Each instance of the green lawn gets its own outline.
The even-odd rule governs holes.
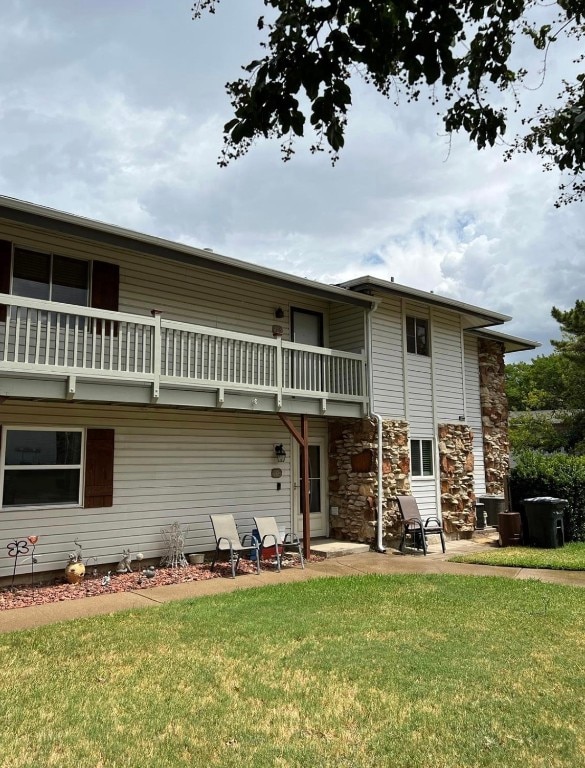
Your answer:
[[[313,581],[245,591],[0,636],[0,767],[5,768],[105,768],[246,767],[448,768],[585,766],[585,589],[493,578],[432,576],[364,577]]]
[[[553,549],[541,549],[530,547],[516,547],[496,548],[467,555],[461,555],[450,558],[451,562],[460,562],[489,565],[566,570],[585,570],[585,542],[572,542],[561,548]]]

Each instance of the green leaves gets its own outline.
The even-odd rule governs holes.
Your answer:
[[[356,72],[385,96],[405,93],[408,100],[416,100],[426,87],[432,103],[444,105],[443,118],[447,132],[464,131],[480,150],[494,143],[506,133],[508,115],[497,91],[512,91],[514,109],[520,107],[517,87],[529,73],[511,68],[510,59],[519,35],[530,36],[536,49],[545,52],[562,37],[585,35],[583,0],[558,0],[538,10],[533,0],[264,0],[274,15],[258,19],[258,29],[266,36],[262,45],[267,55],[242,67],[249,77],[228,83],[226,87],[236,117],[224,126],[225,145],[220,163],[224,164],[246,153],[256,138],[286,138],[284,158],[290,158],[292,136],[302,136],[308,121],[318,141],[311,149],[320,150],[324,141],[334,155],[343,147],[352,87],[351,76]],[[541,107],[533,118],[524,118],[531,126],[528,135],[516,141],[506,156],[533,150],[543,157],[545,168],[559,168],[574,175],[560,201],[568,202],[585,193],[585,78],[581,73],[573,83],[567,82],[557,109]],[[198,0],[192,8],[196,19],[206,10],[214,13],[218,0]],[[551,17],[543,24],[543,12]]]

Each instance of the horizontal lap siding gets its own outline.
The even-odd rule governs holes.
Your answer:
[[[411,437],[425,437],[434,438],[435,434],[433,407],[431,368],[431,359],[422,355],[408,354],[407,359],[408,414],[408,420],[410,425]]]
[[[420,478],[411,478],[412,495],[416,498],[418,506],[422,516],[437,515],[439,511],[438,507],[436,483],[434,479]]]
[[[365,318],[364,310],[357,307],[332,304],[330,308],[329,317],[329,343],[332,348],[360,354],[365,347],[365,334],[364,330]]]
[[[404,397],[403,342],[401,309],[399,300],[384,297],[377,309],[372,315],[372,361],[374,380],[374,395],[373,410],[385,418],[405,418]]]
[[[44,251],[51,251],[74,258],[114,262],[120,265],[120,286],[119,311],[148,316],[152,309],[162,310],[165,319],[214,327],[226,330],[272,337],[272,325],[282,325],[284,338],[289,338],[290,305],[324,313],[325,346],[329,346],[328,331],[328,316],[329,302],[297,292],[266,285],[252,280],[245,280],[202,268],[131,252],[69,237],[56,235],[13,224],[1,223],[0,238],[11,240],[21,246]],[[280,306],[284,311],[284,318],[274,318],[274,310]],[[363,335],[363,321],[359,320],[359,331]]]
[[[483,444],[483,434],[481,408],[478,355],[478,340],[473,337],[465,337],[465,374],[466,394],[467,421],[473,432],[474,476],[474,485],[476,495],[484,494],[486,490]]]
[[[79,537],[85,557],[96,557],[101,562],[114,562],[128,546],[133,552],[142,551],[146,557],[158,557],[163,553],[160,529],[176,520],[189,526],[186,552],[211,550],[214,544],[209,518],[210,513],[234,513],[242,532],[251,532],[253,515],[274,515],[281,525],[291,528],[291,437],[276,416],[147,409],[15,402],[0,406],[0,424],[72,427],[99,427],[115,429],[114,504],[111,508],[94,509],[64,508],[0,511],[0,542],[35,534],[41,536],[37,546],[40,570],[56,569],[65,567],[67,553],[75,549],[74,540]],[[281,442],[286,446],[287,460],[282,464],[275,464],[272,445]],[[315,437],[326,433],[326,421],[311,419],[310,430]],[[12,560],[0,557],[0,576],[10,575]],[[283,470],[282,479],[271,478],[271,470],[277,466]],[[282,483],[281,491],[276,490],[276,482]]]
[[[441,313],[434,310],[431,341],[432,346],[434,387],[436,402],[436,414],[439,422],[457,422],[460,416],[465,416],[464,382],[461,328],[459,316],[453,314]]]

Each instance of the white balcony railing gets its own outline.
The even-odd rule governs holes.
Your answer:
[[[68,305],[0,294],[0,305],[6,305],[6,321],[0,325],[0,371],[31,373],[58,373],[64,375],[151,382],[156,396],[161,385],[168,384],[204,389],[219,389],[274,394],[280,404],[284,395],[299,395],[366,403],[365,355],[339,351],[167,320],[157,313],[152,317]]]

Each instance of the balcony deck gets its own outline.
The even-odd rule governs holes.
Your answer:
[[[151,317],[62,304],[0,294],[0,305],[6,305],[6,321],[0,324],[0,396],[7,396],[217,408],[359,417],[368,411],[365,355],[352,353],[167,320],[155,311]]]

